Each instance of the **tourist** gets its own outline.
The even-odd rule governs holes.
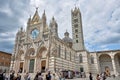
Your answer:
[[[93,80],[93,78],[92,73],[89,73],[89,80]]]
[[[10,75],[10,80],[14,80],[15,77],[14,74],[16,72],[12,71],[12,73]]]
[[[60,72],[58,75],[59,76],[59,80],[62,80],[62,76]]]
[[[52,79],[52,80],[56,80],[55,74],[53,74]]]
[[[47,77],[48,75],[48,79],[51,80],[51,75],[49,70]]]
[[[39,75],[38,71],[37,74],[35,76],[34,80],[38,80],[38,73]]]
[[[43,80],[42,75],[41,77],[41,73],[38,73],[38,79],[36,80]]]
[[[24,80],[30,80],[30,76],[29,73],[26,73],[24,76]]]
[[[48,74],[46,74],[46,80],[51,80],[51,75],[49,70]]]
[[[48,80],[48,74],[46,74],[46,80]]]
[[[19,74],[17,74],[16,80],[21,80],[21,75]]]
[[[4,78],[3,73],[0,73],[0,80],[4,80]]]
[[[105,71],[102,75],[103,79],[104,80],[106,79],[106,75]]]
[[[99,74],[97,74],[96,79],[96,80],[100,80],[101,79]]]

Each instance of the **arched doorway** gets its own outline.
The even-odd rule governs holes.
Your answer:
[[[35,69],[34,71],[35,61],[35,49],[33,48],[29,48],[31,49],[28,49],[25,55],[26,62],[25,63],[25,73],[26,71],[30,73],[34,73]]]
[[[19,71],[19,73],[22,73],[23,69],[23,62],[20,62]]]
[[[111,74],[109,73],[113,70],[112,61],[111,57],[107,54],[102,54],[102,56],[101,54],[99,58],[100,68],[100,72],[105,72],[109,75]]]
[[[45,71],[47,67],[47,62],[46,64],[47,58],[47,48],[43,46],[39,48],[37,52],[37,56],[36,54],[37,58],[36,64],[39,64],[36,66],[36,70],[39,71],[40,69],[41,72],[45,72]]]
[[[19,68],[18,72],[21,73],[23,72],[23,68],[24,62],[23,63],[24,59],[24,51],[22,50],[21,49],[18,53],[17,57],[19,61]]]
[[[46,60],[42,60],[44,61],[41,61],[41,72],[45,72],[46,66]]]
[[[116,53],[118,54],[115,54],[114,58],[115,62],[115,65],[117,73],[120,74],[120,53]]]

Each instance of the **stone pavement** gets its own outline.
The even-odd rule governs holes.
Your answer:
[[[120,75],[118,78],[118,76],[114,78],[113,77],[109,77],[105,80],[120,80]],[[87,78],[75,78],[73,79],[64,79],[67,80],[90,80]],[[95,78],[92,80],[97,80]]]

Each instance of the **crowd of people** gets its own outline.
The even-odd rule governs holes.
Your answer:
[[[13,71],[8,75],[7,76],[5,72],[0,73],[0,80],[65,80],[66,78],[70,79],[71,77],[69,76],[73,75],[72,76],[74,75],[70,72],[69,71],[67,77],[64,75],[66,75],[65,71],[64,73],[62,72],[58,72],[55,74],[56,73],[52,73],[49,71],[45,73],[44,72],[44,76],[41,72],[36,73],[35,77],[33,78],[32,79],[29,73],[25,73],[24,76],[22,74],[23,78],[22,79],[20,73],[15,74],[15,71]],[[111,77],[107,75],[106,72],[104,72],[100,74],[95,75],[97,76],[93,78],[93,74],[91,73],[89,73],[89,80],[106,80],[108,76],[109,77]],[[81,76],[81,78],[85,78],[86,76],[85,77]],[[115,77],[115,75],[112,76]]]
[[[44,74],[43,76],[41,72],[38,72],[33,79],[32,77],[31,77],[29,73],[25,73],[25,74],[22,79],[22,77],[21,77],[20,73],[15,74],[15,71],[11,71],[10,74],[6,74],[6,72],[4,72],[0,73],[0,80],[57,80],[55,74],[54,73],[52,74],[51,75],[50,70],[47,74],[46,72],[45,79],[42,78],[44,78]]]
[[[105,80],[109,77],[111,77],[111,76],[106,74],[106,72],[102,72],[104,73],[98,74],[96,76],[96,80]],[[89,80],[94,80],[92,73],[89,73]],[[113,78],[115,78],[115,75],[112,75]]]
[[[11,71],[11,72],[12,73],[8,74],[5,72],[1,72],[0,75],[0,80],[21,80],[21,76],[18,72],[16,76],[15,75],[15,71]]]

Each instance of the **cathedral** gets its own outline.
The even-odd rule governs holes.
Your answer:
[[[53,16],[49,24],[47,24],[47,20],[45,10],[40,18],[37,8],[33,16],[28,18],[26,29],[27,30],[23,30],[23,28],[22,28],[17,32],[15,42],[13,56],[11,63],[11,65],[10,70],[14,70],[16,72],[24,73],[28,72],[32,74],[33,73],[35,73],[39,71],[43,72],[47,71],[51,71],[52,72],[68,70],[73,71],[84,72],[87,74],[90,72],[94,74],[95,74],[107,71],[106,72],[111,75],[113,74],[118,75],[120,74],[120,50],[115,50],[101,51],[91,52],[87,51],[84,44],[82,24],[82,16],[79,8],[75,7],[75,8],[71,10],[71,14],[72,32],[72,38],[69,37],[69,33],[67,31],[64,33],[64,37],[62,40],[58,35],[58,23],[57,23],[55,18]]]

